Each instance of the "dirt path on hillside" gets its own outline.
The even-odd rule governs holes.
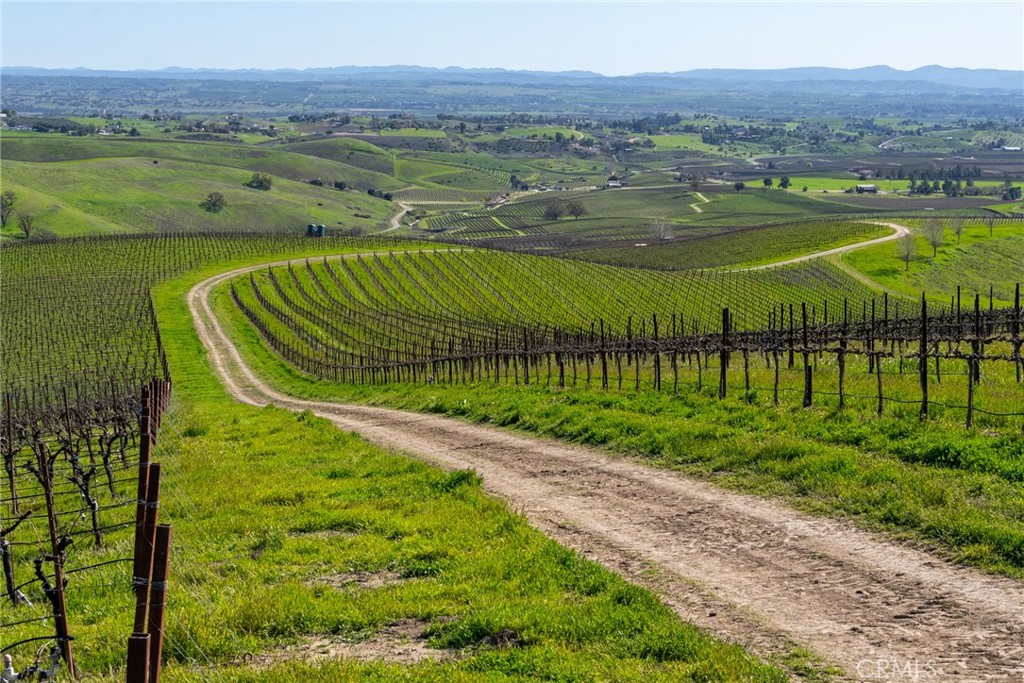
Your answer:
[[[704,202],[705,204],[711,202],[704,195],[699,192],[694,192],[695,196],[700,200],[687,206],[697,214],[702,214],[703,210],[699,204]]]
[[[412,207],[400,201],[396,203],[400,206],[400,211],[390,219],[390,227],[375,234],[380,235],[394,231],[401,227],[401,222],[402,217],[411,211]]]
[[[730,492],[627,458],[435,416],[386,409],[297,400],[273,390],[252,373],[212,313],[208,295],[216,283],[265,264],[212,277],[191,290],[187,299],[200,337],[219,376],[232,396],[245,403],[311,411],[386,448],[407,453],[446,468],[473,468],[482,476],[486,490],[505,499],[545,533],[639,584],[652,588],[683,618],[765,656],[784,656],[795,643],[842,667],[853,681],[1001,681],[1020,683],[1024,678],[1024,585],[957,566],[840,521],[830,521],[795,512],[776,502]]]
[[[753,267],[738,269],[744,271],[753,271],[780,267],[818,258],[845,253],[857,249],[897,240],[903,236],[911,233],[909,228],[895,223],[872,221],[862,221],[870,224],[879,225],[891,228],[894,232],[883,237],[809,254],[793,258]],[[881,287],[869,280],[864,280],[876,288]]]

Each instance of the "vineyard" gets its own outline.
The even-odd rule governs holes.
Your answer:
[[[363,269],[350,283],[353,295],[382,303],[374,278],[395,278],[399,268],[416,271],[422,284],[431,273],[461,278],[514,264],[488,264],[474,252],[451,252],[452,261],[434,258],[418,244],[373,238],[308,240],[294,237],[245,234],[138,236],[126,239],[81,239],[3,248],[3,457],[2,521],[5,580],[5,607],[0,636],[23,678],[78,670],[86,675],[125,670],[125,643],[129,643],[127,672],[133,682],[140,667],[159,672],[160,662],[173,674],[212,657],[228,662],[258,644],[278,642],[261,627],[240,626],[238,606],[226,597],[252,586],[230,583],[238,578],[197,558],[195,543],[224,543],[196,533],[206,515],[196,507],[220,511],[220,500],[208,501],[187,482],[209,479],[212,464],[204,451],[189,474],[179,450],[174,462],[177,481],[163,484],[176,529],[183,524],[184,543],[168,566],[165,542],[171,532],[146,511],[157,509],[160,486],[152,451],[166,438],[174,449],[205,436],[205,428],[182,426],[157,431],[171,387],[162,377],[182,370],[182,350],[168,364],[150,300],[150,288],[184,273],[316,253],[360,252],[364,263],[396,264],[393,271]],[[448,524],[459,515],[479,521],[480,503],[471,498],[464,513],[449,502],[447,479],[417,470],[419,489],[400,498],[444,510],[428,516]],[[278,587],[267,585],[262,603],[269,604],[274,633],[284,634],[295,605],[294,589],[278,598]],[[395,562],[409,577],[433,576],[434,549],[409,556],[397,550]],[[248,573],[264,565],[267,531],[241,539]],[[292,525],[301,530],[318,529],[316,517],[329,502],[316,498]],[[703,636],[685,635],[687,651],[710,657],[719,647]],[[170,588],[174,613],[163,626],[167,566],[186,579]],[[616,281],[627,300],[639,300],[640,279],[623,272]],[[537,277],[556,273],[558,264],[522,256]],[[770,670],[752,669],[746,656],[729,655],[742,670],[759,671],[756,680],[776,680]],[[404,290],[412,304],[429,304],[433,297],[415,287]],[[463,302],[483,317],[500,295],[489,300]],[[550,576],[560,559],[541,556],[532,560]],[[559,315],[574,312],[579,321],[586,319],[578,305],[567,301]],[[103,324],[91,324],[81,312],[104,310]],[[367,627],[365,619],[345,624],[346,633],[362,633]],[[279,472],[275,465],[261,485],[272,492]],[[609,606],[581,622],[596,624],[609,617]],[[352,335],[370,341],[380,330],[372,325]],[[280,508],[277,495],[265,494],[268,512]],[[674,292],[692,284],[666,282],[661,289]],[[237,421],[237,411],[220,405],[216,410]],[[400,249],[416,249],[407,262],[398,255]],[[617,662],[640,656],[625,648]],[[262,414],[258,421],[269,427],[275,419]],[[330,612],[314,622],[326,629]],[[460,643],[453,627],[445,638]],[[372,475],[391,484],[394,475]],[[586,649],[573,657],[588,662]],[[442,303],[456,310],[451,296]],[[447,536],[430,530],[431,539]]]
[[[931,401],[940,407],[964,411],[969,425],[977,409],[999,419],[1022,416],[1014,407],[1021,381],[1021,315],[1018,289],[1015,309],[981,311],[979,297],[973,317],[951,306],[941,314],[909,316],[911,302],[873,298],[873,293],[838,271],[818,264],[743,273],[708,272],[655,274],[509,254],[498,256],[481,252],[411,253],[398,256],[324,260],[253,272],[231,283],[231,299],[279,355],[308,373],[326,380],[360,383],[417,382],[499,382],[529,385],[531,380],[561,387],[599,381],[601,387],[645,384],[660,392],[669,386],[662,376],[671,370],[673,392],[691,375],[699,392],[708,372],[719,373],[720,396],[727,395],[728,371],[742,355],[743,392],[755,386],[772,391],[776,403],[786,390],[780,357],[790,372],[802,356],[804,408],[813,404],[812,366],[838,385],[825,392],[846,404],[846,360],[864,357],[879,415],[885,402],[919,402],[924,415],[929,411],[929,381],[936,382]],[[976,407],[975,386],[981,383],[981,363],[991,368],[985,395]],[[964,372],[954,361],[967,361],[970,381],[954,383],[947,378]],[[915,385],[921,392],[920,398],[907,398]],[[573,290],[571,301],[558,294]]]
[[[610,242],[597,248],[586,248],[570,252],[573,257],[595,262],[666,269],[712,268],[740,264],[755,264],[772,262],[799,255],[879,238],[890,233],[890,229],[880,224],[818,219],[798,222],[714,232],[708,235],[696,234],[688,230],[683,237],[668,241],[649,239],[644,248],[637,248],[633,242]]]
[[[702,203],[682,188],[655,187],[625,190],[581,191],[529,194],[487,209],[468,207],[422,218],[417,226],[432,233],[443,232],[446,239],[513,239],[505,248],[533,249],[546,246],[561,248],[570,246],[589,254],[585,247],[600,248],[595,254],[598,261],[642,264],[636,256],[625,255],[618,259],[608,258],[607,250],[626,246],[613,244],[617,240],[646,241],[734,231],[738,228],[769,225],[801,219],[822,213],[822,203],[783,193],[754,193],[714,192],[707,195],[711,199]],[[819,218],[825,229],[818,232],[804,232],[801,240],[791,231],[782,235],[794,254],[809,245],[820,234],[822,243],[840,242],[866,232],[865,226],[855,229],[840,218]],[[678,267],[710,267],[735,261],[688,261],[684,258]],[[415,201],[421,191],[412,190],[396,193],[405,201]],[[743,240],[724,238],[723,242],[740,252],[745,246]],[[833,204],[829,211],[838,214],[855,210]],[[655,257],[652,264],[662,267],[672,256],[667,254],[664,258]],[[574,217],[569,215],[570,204],[579,213]],[[690,206],[696,201],[700,205],[700,213]],[[441,207],[424,206],[428,210],[439,211]],[[660,224],[663,235],[654,235]]]
[[[294,236],[242,235],[139,235],[117,240],[91,238],[4,248],[0,287],[4,313],[0,327],[1,386],[0,443],[4,464],[0,511],[0,531],[5,599],[16,607],[0,621],[4,650],[25,654],[52,641],[57,649],[40,649],[23,678],[62,668],[75,670],[71,646],[77,628],[75,608],[87,596],[131,609],[133,580],[122,567],[135,562],[136,587],[150,575],[139,564],[155,546],[156,517],[149,518],[146,540],[132,539],[129,529],[140,528],[147,495],[156,466],[149,468],[150,448],[170,394],[170,373],[150,295],[151,287],[177,275],[207,266],[320,250],[324,253],[402,246],[381,239],[326,238],[314,244]],[[150,600],[147,583],[138,600],[134,633],[151,635],[162,629],[162,622],[147,629],[146,606]],[[122,640],[90,653],[92,661],[115,665]],[[153,635],[152,651],[158,662],[157,635]]]

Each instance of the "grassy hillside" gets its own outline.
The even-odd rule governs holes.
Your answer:
[[[893,291],[910,294],[926,291],[940,300],[954,295],[958,286],[962,287],[964,306],[978,291],[987,307],[989,290],[992,286],[996,305],[1009,305],[1013,303],[1014,286],[1024,279],[1024,224],[999,221],[992,229],[982,222],[966,222],[959,246],[953,232],[947,228],[943,243],[934,257],[932,247],[922,234],[920,222],[915,222],[917,255],[907,268],[898,258],[895,243],[885,244],[849,252],[841,258],[844,264]]]
[[[216,165],[253,171],[259,171],[298,181],[319,177],[326,181],[343,180],[364,190],[369,187],[381,189],[395,189],[401,186],[390,174],[378,173],[334,160],[290,152],[288,146],[254,146],[213,141],[188,141],[157,139],[113,137],[74,137],[41,134],[16,136],[4,140],[3,160],[50,162],[112,157],[133,157],[153,159],[171,159]]]
[[[167,230],[258,230],[301,231],[309,222],[322,223],[334,229],[377,231],[396,208],[390,203],[354,190],[344,192],[277,177],[270,192],[245,187],[253,174],[247,169],[214,163],[126,156],[43,163],[4,160],[1,167],[5,188],[19,195],[18,211],[37,212],[37,228],[62,236],[98,233]],[[217,214],[203,209],[202,202],[210,192],[220,192],[227,200],[226,208]],[[17,227],[10,223],[3,233],[9,236],[17,235]]]

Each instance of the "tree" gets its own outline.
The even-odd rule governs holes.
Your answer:
[[[744,182],[738,181],[733,184],[734,189],[738,193],[742,191],[746,186]]]
[[[773,179],[770,177],[766,177],[762,180],[764,187],[764,192],[771,188],[774,183]]]
[[[7,190],[0,195],[0,227],[6,227],[15,205],[17,201],[17,198],[13,191]]]
[[[578,200],[571,200],[566,205],[566,211],[576,219],[587,213],[585,206]]]
[[[788,188],[791,184],[791,179],[787,176],[782,176],[779,183],[779,187],[784,190]]]
[[[941,220],[934,218],[929,218],[925,220],[923,227],[923,233],[927,241],[933,248],[933,257],[937,256],[937,249],[944,244],[945,234],[945,226]]]
[[[565,212],[565,208],[560,201],[555,200],[548,203],[545,210],[544,217],[547,220],[553,221],[557,220],[563,216]]]
[[[909,263],[916,258],[917,252],[916,240],[913,234],[907,234],[902,236],[898,239],[896,244],[897,250],[897,257],[904,262],[907,270],[909,270]]]
[[[985,220],[986,224],[989,229],[990,237],[992,237],[993,233],[994,225],[996,221],[996,217],[993,215],[988,215]]]
[[[698,172],[694,172],[687,175],[687,180],[693,192],[695,193],[699,191],[701,185],[706,179],[703,173]]]
[[[209,212],[218,213],[226,206],[226,198],[219,192],[210,192],[202,203],[203,208]]]
[[[31,237],[34,227],[34,214],[19,214],[17,218],[19,227],[26,239]]]
[[[673,233],[672,234],[671,224],[663,217],[656,217],[651,224],[651,237],[660,241],[664,241],[672,239]]]
[[[958,217],[951,220],[951,228],[957,239],[958,246],[961,242],[961,238],[964,231],[965,226],[965,222],[963,218]]]
[[[272,178],[269,174],[260,172],[253,173],[251,180],[246,185],[252,188],[262,190],[270,190],[272,187]]]

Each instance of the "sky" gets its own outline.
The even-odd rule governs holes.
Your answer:
[[[905,70],[932,64],[973,68],[1024,69],[1024,0],[915,1],[685,2],[286,2],[13,2],[2,0],[0,7],[0,64],[7,66],[132,70],[172,67],[265,69],[410,64],[425,66],[495,67],[546,71],[587,70],[612,75],[705,68],[782,68],[800,66],[859,67],[882,64]]]

